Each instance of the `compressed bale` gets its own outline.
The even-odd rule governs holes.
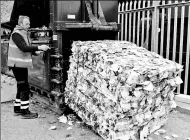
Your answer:
[[[82,119],[86,123],[90,126],[101,136],[105,139],[114,140],[147,139],[148,135],[158,129],[163,125],[164,125],[167,119],[167,115],[176,105],[174,101],[174,91],[178,85],[182,83],[181,79],[178,75],[182,70],[182,66],[172,61],[165,59],[157,54],[149,51],[132,43],[125,41],[102,40],[104,41],[77,41],[72,44],[72,56],[70,56],[70,67],[68,73],[68,79],[66,83],[65,94],[65,101]]]

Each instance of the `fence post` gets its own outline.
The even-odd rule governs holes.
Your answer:
[[[153,1],[154,10],[152,16],[152,33],[151,37],[152,35],[151,46],[151,51],[156,52],[158,52],[158,32],[159,18],[159,10],[157,6],[158,6],[160,1]]]
[[[124,18],[125,14],[123,13],[122,12],[121,19],[121,40],[124,40],[124,26],[125,26],[124,22]],[[121,5],[121,11],[124,12],[125,11],[124,6],[125,8],[125,4],[124,1]]]
[[[122,31],[119,31],[117,37],[118,39],[116,40],[120,40],[121,32]],[[120,20],[121,16],[119,13],[118,16],[118,24],[121,24]],[[119,2],[118,7],[118,13],[122,10],[119,9],[121,8],[121,4]]]

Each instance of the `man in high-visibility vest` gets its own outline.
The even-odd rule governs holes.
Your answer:
[[[31,43],[28,34],[28,30],[30,26],[30,21],[29,17],[25,16],[19,16],[18,23],[14,29],[11,35],[9,43],[8,58],[8,65],[12,70],[14,75],[17,82],[17,91],[16,98],[14,104],[14,114],[17,115],[22,115],[22,118],[29,119],[37,118],[39,114],[35,113],[32,113],[29,109],[29,95],[28,74],[28,68],[29,68],[33,67],[32,62],[32,56],[31,58],[32,53],[36,53],[40,51],[45,51],[49,49],[50,48],[46,45],[36,46],[31,46]]]

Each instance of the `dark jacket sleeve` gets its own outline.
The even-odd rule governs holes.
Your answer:
[[[38,47],[36,46],[28,46],[25,41],[23,37],[18,33],[13,33],[12,38],[12,39],[17,46],[18,48],[24,52],[33,52],[38,51]]]

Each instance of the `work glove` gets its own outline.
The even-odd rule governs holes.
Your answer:
[[[35,51],[36,56],[37,55],[39,55],[44,52],[42,51]]]
[[[38,56],[44,52],[45,51],[34,51],[36,52],[32,52],[33,57],[34,56]]]
[[[41,50],[44,51],[48,51],[46,50],[50,49],[50,47],[46,45],[40,45],[39,47],[38,45],[38,50],[41,51]]]

